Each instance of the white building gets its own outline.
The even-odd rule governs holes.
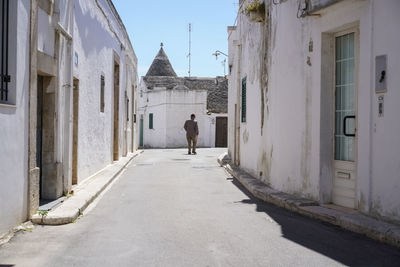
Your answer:
[[[0,236],[16,225],[31,217],[38,208],[40,200],[53,200],[71,191],[72,187],[128,153],[136,150],[134,115],[136,107],[137,59],[124,26],[111,0],[0,0],[1,23],[5,22],[0,29],[4,29],[2,36],[1,58],[2,70],[1,92],[0,109],[0,175],[2,183],[0,190]],[[6,82],[7,75],[10,75],[10,82]]]
[[[228,27],[229,41],[229,63],[231,71],[229,79],[229,130],[228,145],[230,155],[236,164],[275,189],[313,199],[322,203],[330,203],[355,209],[374,216],[394,220],[400,220],[400,123],[399,88],[400,52],[400,36],[397,31],[400,26],[400,1],[352,0],[345,1],[323,0],[300,1],[266,0],[260,12],[246,12],[246,1],[241,0],[236,26]]]
[[[186,135],[185,131],[183,127],[186,120],[190,119],[190,115],[194,113],[199,126],[199,130],[198,147],[227,147],[227,81],[224,77],[208,78],[186,77],[177,77],[177,76],[162,46],[146,75],[142,77],[139,89],[139,106],[138,111],[139,117],[139,145],[148,148],[174,148],[187,146]]]

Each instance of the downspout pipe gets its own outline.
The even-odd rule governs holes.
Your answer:
[[[237,44],[238,50],[238,57],[237,78],[237,103],[236,108],[237,106],[236,116],[236,120],[237,122],[235,132],[236,130],[236,138],[235,136],[236,141],[236,145],[237,147],[235,152],[236,156],[236,160],[235,165],[240,166],[240,126],[241,122],[240,117],[241,113],[241,51],[241,44],[239,43]]]

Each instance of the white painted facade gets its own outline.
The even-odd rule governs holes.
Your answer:
[[[75,2],[74,31],[74,51],[78,57],[78,64],[74,64],[73,73],[74,78],[79,79],[80,92],[79,96],[84,102],[79,107],[79,120],[78,163],[78,180],[81,181],[113,162],[113,132],[114,62],[117,62],[120,68],[119,85],[120,89],[119,112],[119,157],[123,156],[137,149],[137,144],[132,144],[135,127],[132,127],[136,98],[134,92],[137,85],[137,60],[124,28],[120,25],[107,0],[90,1],[81,0]],[[104,112],[100,112],[100,98],[101,76],[104,76],[105,84],[105,101]],[[125,110],[129,103],[129,111]]]
[[[209,113],[207,110],[207,90],[174,89],[158,88],[148,90],[143,80],[140,86],[139,109],[138,111],[140,118],[143,118],[143,145],[147,148],[178,148],[187,146],[186,133],[183,127],[186,120],[189,120],[191,114],[195,114],[199,129],[198,147],[215,147],[216,127],[216,117],[227,117],[227,113]],[[153,129],[150,129],[149,120],[150,114],[153,114]]]
[[[10,34],[9,45],[9,66],[11,81],[9,84],[10,93],[8,102],[0,104],[0,177],[1,181],[0,192],[0,236],[17,224],[27,219],[28,207],[28,132],[29,114],[28,116],[29,94],[29,28],[30,0],[20,0],[18,1],[10,1],[10,26],[9,31],[16,34]]]
[[[400,134],[399,107],[396,101],[400,99],[399,83],[400,55],[400,36],[397,32],[400,25],[400,2],[395,0],[381,1],[374,0],[324,1],[310,1],[323,6],[311,15],[301,17],[298,1],[266,1],[266,14],[262,23],[250,22],[244,11],[246,1],[240,1],[242,9],[238,12],[237,27],[228,27],[229,41],[229,63],[231,70],[229,78],[228,113],[228,147],[230,155],[236,164],[275,189],[313,199],[323,203],[340,202],[337,194],[354,194],[354,201],[348,198],[344,205],[349,206],[371,215],[391,220],[400,220],[400,143],[397,138]],[[354,32],[354,60],[356,132],[354,151],[356,156],[350,163],[356,168],[352,171],[341,170],[334,159],[335,99],[335,38]],[[388,91],[375,93],[375,82],[376,56],[387,55],[386,79]],[[246,76],[246,122],[241,122],[242,108],[242,80]],[[383,116],[379,115],[378,106],[383,96]],[[346,179],[344,188],[339,188],[340,179]],[[347,187],[350,182],[354,183],[354,188]]]
[[[137,149],[134,115],[136,111],[137,69],[137,59],[125,29],[111,1],[107,0],[10,0],[9,71],[11,78],[9,100],[0,104],[0,175],[2,182],[0,189],[0,236],[35,213],[39,203],[39,168],[36,155],[37,114],[38,96],[38,80],[43,79],[43,89],[47,103],[43,111],[43,120],[55,127],[43,130],[42,147],[51,147],[51,152],[43,153],[42,163],[47,164],[54,174],[54,179],[45,185],[52,189],[47,195],[54,199],[69,192],[74,184],[82,181],[113,162],[117,158],[122,157]],[[117,118],[119,126],[117,130],[118,142],[117,157],[113,148],[114,132],[114,82],[115,64],[118,64],[119,74],[118,78],[119,106]],[[77,131],[77,177],[73,178],[74,126]],[[104,112],[101,111],[101,76],[104,76]],[[79,92],[78,98],[74,93],[74,84],[80,84],[76,88]],[[74,101],[78,102],[76,115],[74,108]]]

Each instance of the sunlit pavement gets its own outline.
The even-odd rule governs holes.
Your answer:
[[[259,201],[253,198],[217,164],[216,158],[226,150],[222,149],[199,149],[197,155],[186,155],[186,149],[174,150],[147,150],[133,161],[107,192],[75,223],[61,226],[38,226],[31,232],[20,232],[8,243],[0,247],[0,265],[31,266],[338,266],[342,265],[383,266],[398,266],[400,262],[400,250],[353,233],[307,218]]]

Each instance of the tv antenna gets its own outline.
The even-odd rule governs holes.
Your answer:
[[[192,25],[193,24],[189,23],[189,53],[187,57],[189,58],[189,70],[188,72],[190,78],[191,76],[191,39]]]
[[[227,58],[223,58],[225,59],[221,61],[222,66],[223,64],[224,70],[224,76],[226,76],[226,60],[229,56],[225,53],[218,50],[216,50],[215,53],[211,54],[216,57],[216,60],[218,60],[218,56],[222,55],[226,57]]]

